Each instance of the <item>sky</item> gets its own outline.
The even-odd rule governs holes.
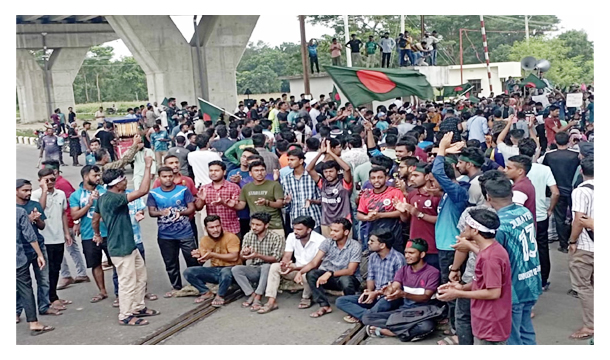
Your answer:
[[[300,42],[299,23],[296,16],[288,16],[279,18],[274,15],[261,15],[253,32],[250,41],[255,43],[261,40],[273,46],[277,46],[284,42]],[[554,36],[568,30],[585,30],[590,41],[594,41],[594,37],[595,33],[593,20],[580,14],[568,15],[558,16],[561,21],[559,25],[559,30]],[[192,15],[184,16],[171,16],[176,25],[189,42],[194,32],[192,20]],[[114,47],[114,60],[124,56],[130,56],[131,54],[121,39],[103,44]],[[306,22],[306,33],[307,39],[314,38],[318,38],[325,34],[330,33],[329,29],[320,25],[314,26]],[[277,30],[282,27],[282,31]]]

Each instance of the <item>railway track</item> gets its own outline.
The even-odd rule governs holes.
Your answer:
[[[360,345],[367,337],[365,326],[361,323],[357,323],[352,328],[347,330],[338,337],[331,345]]]
[[[194,324],[199,321],[204,319],[220,309],[211,306],[212,298],[204,302],[195,308],[183,314],[168,324],[158,329],[151,334],[135,342],[134,345],[156,345],[169,338],[180,331]],[[243,296],[242,290],[237,289],[229,292],[225,298],[225,305],[240,298]]]

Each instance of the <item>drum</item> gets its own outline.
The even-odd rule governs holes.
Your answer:
[[[138,134],[138,119],[134,118],[120,118],[116,119],[110,119],[114,125],[115,129],[115,134],[119,137],[132,137]]]

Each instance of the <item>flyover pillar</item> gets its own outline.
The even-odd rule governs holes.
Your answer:
[[[55,49],[51,55],[49,60],[51,92],[52,109],[60,108],[63,113],[67,115],[67,107],[75,107],[75,102],[73,88],[73,83],[75,78],[79,71],[89,49],[88,47],[80,47],[78,48],[65,48]]]

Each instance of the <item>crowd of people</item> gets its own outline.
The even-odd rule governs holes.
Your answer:
[[[238,104],[235,114],[208,121],[195,108],[170,97],[168,107],[148,106],[132,115],[139,120],[141,134],[134,137],[132,147],[118,160],[112,151],[113,123],[105,122],[93,140],[89,138],[87,121],[81,134],[88,164],[81,169],[82,182],[76,189],[61,176],[59,159],[48,149],[37,181],[17,179],[17,323],[23,308],[33,336],[54,329],[37,322],[37,314],[60,314],[71,302],[58,297],[57,290],[75,282],[89,282],[84,265],[91,270],[98,292],[90,301],[96,303],[109,297],[103,274],[104,254],[114,273],[114,306],[119,307],[119,325],[148,325],[146,318],[160,313],[145,305],[157,296],[147,292],[147,274],[140,222],[146,215],[157,219],[157,242],[168,277],[166,298],[175,297],[185,290],[183,276],[199,303],[210,300],[213,307],[223,307],[230,286],[238,286],[247,298],[240,306],[261,315],[279,309],[278,290],[284,282],[303,289],[300,310],[318,306],[309,316],[319,318],[338,309],[346,313],[345,322],[365,324],[369,337],[398,337],[402,342],[423,339],[441,325],[446,336],[439,344],[537,344],[532,318],[539,296],[550,287],[549,243],[559,239],[559,252],[568,253],[571,294],[580,298],[583,324],[570,337],[581,340],[593,337],[593,230],[594,226],[593,87],[584,92],[581,108],[566,108],[563,94],[557,90],[548,96],[549,107],[518,94],[481,98],[478,104],[461,98],[442,103],[397,98],[392,104],[374,110],[345,104],[340,108],[323,95],[313,100],[283,97]],[[133,162],[133,189],[129,189],[124,167]],[[73,279],[64,258],[68,255],[75,261],[77,278]],[[33,267],[38,295],[35,301],[29,271]],[[326,290],[340,291],[334,307]],[[181,270],[180,253],[188,266]],[[213,293],[210,283],[219,285]]]

